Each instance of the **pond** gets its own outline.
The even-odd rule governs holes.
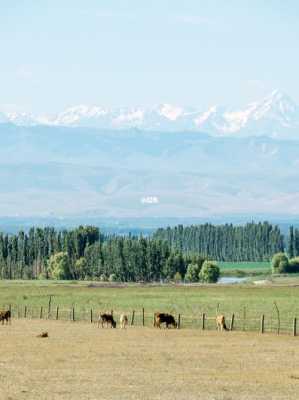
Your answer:
[[[221,277],[218,281],[217,283],[220,284],[235,284],[244,282],[249,278],[245,277]]]

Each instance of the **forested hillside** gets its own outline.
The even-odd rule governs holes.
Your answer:
[[[189,226],[186,227],[179,225],[173,228],[159,229],[153,236],[155,239],[167,241],[172,249],[177,249],[183,252],[194,252],[218,261],[267,261],[277,252],[283,251],[284,247],[284,240],[279,228],[268,223],[268,222],[262,223],[249,223],[244,226],[236,226],[229,224],[216,226],[209,224]]]

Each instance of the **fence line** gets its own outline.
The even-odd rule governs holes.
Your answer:
[[[273,318],[273,315],[261,314],[256,313],[254,317],[249,317],[248,309],[244,309],[239,315],[234,313],[224,313],[229,330],[240,331],[247,331],[258,332],[262,334],[271,332],[289,334],[297,337],[297,317],[288,315],[285,319],[280,316],[279,320]],[[46,313],[43,306],[19,305],[14,305],[10,304],[0,308],[11,310],[12,318],[41,319],[72,321],[70,322],[83,321],[93,323],[97,322],[100,310],[92,308],[84,309],[74,306],[61,308],[58,304],[56,307],[47,306]],[[203,312],[196,315],[190,315],[180,312],[172,313],[177,321],[177,328],[191,328],[205,330],[216,330],[215,314]],[[146,312],[144,308],[140,308],[140,310],[134,310],[126,312],[131,326],[149,327],[153,326],[154,312]],[[124,311],[110,310],[117,322]]]

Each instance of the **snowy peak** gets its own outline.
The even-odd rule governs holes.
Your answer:
[[[162,104],[152,107],[127,107],[111,108],[96,106],[80,105],[68,108],[55,116],[36,116],[24,113],[0,113],[0,123],[10,122],[16,125],[55,125],[75,127],[91,127],[101,129],[124,129],[137,128],[145,130],[176,131],[192,131],[205,132],[217,136],[265,136],[287,138],[299,138],[299,109],[297,104],[287,95],[280,91],[276,90],[263,99],[249,104],[244,108],[235,110],[225,107],[213,106],[199,112],[197,108],[190,108],[169,104]]]

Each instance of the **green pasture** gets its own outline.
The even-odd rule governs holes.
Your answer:
[[[18,305],[21,309],[33,307],[37,310],[42,306],[47,310],[50,296],[52,296],[51,305],[53,311],[57,306],[65,312],[75,306],[76,314],[82,313],[88,313],[92,308],[96,316],[101,311],[113,310],[117,313],[126,312],[131,314],[132,310],[136,310],[136,318],[140,318],[142,308],[144,307],[149,323],[152,319],[152,314],[156,311],[172,312],[176,314],[180,313],[186,321],[198,321],[203,312],[212,319],[217,311],[230,317],[233,312],[238,322],[244,319],[254,320],[257,327],[262,314],[265,314],[267,321],[275,321],[276,315],[274,301],[278,306],[282,323],[290,327],[294,316],[299,317],[299,288],[294,284],[299,282],[299,277],[294,277],[290,283],[294,286],[284,286],[274,285],[264,286],[252,284],[244,285],[168,285],[163,286],[143,285],[104,285],[97,282],[37,281],[0,281],[0,307],[7,307],[10,303],[15,310]]]
[[[269,275],[271,272],[271,262],[217,262],[218,266],[220,267],[221,275],[224,276],[250,276]]]

